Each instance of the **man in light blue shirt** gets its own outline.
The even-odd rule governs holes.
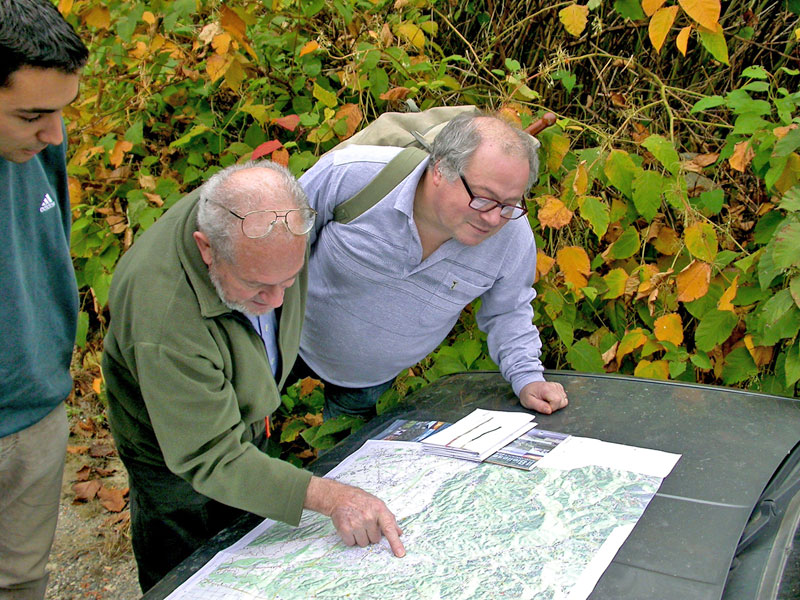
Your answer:
[[[310,373],[325,382],[325,417],[347,414],[373,416],[377,398],[402,370],[421,360],[446,338],[465,306],[479,297],[482,304],[476,316],[479,327],[486,332],[491,355],[525,407],[548,414],[567,405],[567,397],[562,385],[544,381],[539,333],[531,320],[536,250],[523,199],[538,175],[536,145],[529,135],[494,117],[466,115],[452,119],[434,140],[431,156],[374,206],[347,224],[333,221],[333,208],[357,194],[401,149],[353,145],[326,155],[299,180],[318,215],[312,232],[308,298],[300,354]]]

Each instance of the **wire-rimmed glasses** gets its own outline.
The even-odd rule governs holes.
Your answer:
[[[470,197],[469,207],[480,212],[488,212],[499,206],[500,208],[500,216],[508,220],[512,220],[520,218],[528,212],[528,208],[524,204],[507,204],[494,200],[475,195],[471,190],[466,180],[463,175],[459,175],[465,189],[468,193]]]
[[[242,234],[251,239],[256,239],[264,237],[270,233],[277,222],[282,220],[290,232],[295,235],[305,235],[313,228],[317,212],[310,207],[280,210],[267,209],[251,211],[241,215],[215,202],[219,206],[241,221]]]

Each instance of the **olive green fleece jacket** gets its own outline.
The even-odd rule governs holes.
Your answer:
[[[104,344],[103,369],[109,401],[109,421],[120,454],[127,460],[163,466],[189,482],[198,493],[243,510],[291,524],[298,524],[311,474],[261,452],[250,442],[264,431],[264,419],[280,405],[280,390],[297,356],[307,285],[306,268],[286,292],[278,316],[281,371],[278,383],[273,377],[262,340],[245,316],[225,306],[216,293],[192,235],[196,228],[197,195],[195,191],[167,211],[125,254],[115,270],[109,298],[111,320]]]

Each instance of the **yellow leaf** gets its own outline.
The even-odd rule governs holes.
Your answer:
[[[641,328],[637,328],[626,333],[622,340],[619,343],[616,355],[618,367],[621,363],[623,358],[637,348],[642,346],[649,340]]]
[[[716,234],[712,225],[705,222],[698,222],[687,228],[684,233],[684,239],[687,247],[694,258],[707,262],[712,263],[717,256],[718,248],[718,242]]]
[[[99,377],[97,377],[93,379],[92,386],[93,391],[97,394],[100,394],[101,390],[102,379]]]
[[[570,140],[565,136],[555,134],[550,136],[545,149],[547,156],[547,167],[550,172],[555,173],[560,167],[564,158],[569,150],[570,144]]]
[[[678,10],[678,6],[668,6],[670,7],[661,8],[651,17],[648,28],[649,39],[658,53],[660,52],[667,35],[676,17]]]
[[[657,340],[670,342],[677,346],[681,345],[684,339],[684,335],[682,321],[680,315],[676,313],[670,313],[662,316],[655,320],[654,325],[654,333]]]
[[[228,33],[222,33],[213,37],[211,44],[213,48],[217,54],[224,55],[228,53],[232,39],[231,35]]]
[[[734,153],[729,159],[730,167],[738,171],[744,172],[756,154],[750,146],[749,141],[745,140],[736,144],[734,148]]]
[[[704,296],[708,291],[710,282],[711,266],[707,263],[698,260],[694,260],[677,275],[676,280],[678,294],[677,300],[683,302],[689,302]]]
[[[100,29],[108,29],[110,25],[110,13],[107,7],[100,6],[96,6],[85,16],[84,21],[87,26],[91,26]]]
[[[415,24],[409,22],[405,22],[398,26],[395,32],[404,37],[419,50],[423,50],[425,43],[425,35],[422,29]]]
[[[246,75],[245,71],[237,56],[237,59],[231,61],[229,67],[225,72],[225,84],[234,91],[238,92]]]
[[[623,268],[616,268],[609,271],[603,278],[608,286],[608,290],[603,297],[605,299],[612,299],[617,298],[625,293],[627,280],[628,280],[628,274]]]
[[[151,25],[155,24],[156,20],[155,14],[150,11],[145,11],[142,15],[142,21],[149,25]]]
[[[363,114],[358,105],[350,103],[341,106],[336,112],[335,121],[337,122],[342,119],[345,119],[347,126],[346,132],[341,135],[337,134],[340,140],[343,140],[351,137],[363,120]]]
[[[664,4],[666,0],[641,0],[642,8],[646,16],[650,17]]]
[[[62,16],[66,18],[71,14],[73,5],[73,0],[60,0],[58,5],[58,9]]]
[[[565,206],[559,199],[554,196],[544,196],[545,202],[541,209],[539,209],[537,217],[540,223],[544,227],[549,227],[555,229],[560,229],[569,224],[572,219],[574,213]]]
[[[535,280],[538,281],[542,277],[549,273],[555,263],[555,259],[552,258],[543,253],[541,250],[537,250],[536,269],[536,273]]]
[[[721,297],[718,303],[717,308],[722,311],[726,311],[735,312],[732,302],[736,295],[738,287],[738,281],[739,277],[737,274],[736,276],[731,284]]]
[[[676,41],[676,46],[683,56],[686,56],[688,46],[688,42],[689,38],[692,28],[691,26],[686,26],[681,29],[677,36]]]
[[[233,62],[231,56],[222,56],[218,54],[213,54],[206,60],[206,70],[210,78],[210,82],[214,82],[224,75],[232,63]]]
[[[721,5],[720,0],[677,0],[681,7],[689,16],[703,26],[712,31],[718,31],[719,27],[719,20],[721,9]]]
[[[237,38],[243,39],[246,35],[246,24],[237,13],[224,4],[220,10],[220,23],[223,28]]]
[[[572,283],[577,291],[586,286],[588,282],[588,276],[591,272],[590,267],[590,260],[585,250],[581,247],[574,246],[562,248],[557,254],[556,261],[559,267],[564,274],[566,281]]]
[[[314,40],[311,40],[304,45],[299,54],[299,58],[305,55],[313,52],[317,50],[319,46],[318,42]]]
[[[586,194],[588,186],[588,173],[585,166],[586,161],[582,161],[575,170],[571,181],[572,191],[579,196]]]
[[[652,243],[655,248],[662,254],[669,256],[675,255],[681,249],[681,242],[676,232],[672,228],[666,227],[662,227],[659,231],[657,236]]]
[[[800,155],[793,151],[789,156],[786,164],[782,173],[774,183],[774,187],[780,194],[784,194],[790,189],[799,183],[800,183]]]
[[[559,11],[559,17],[567,32],[576,37],[580,36],[586,28],[589,10],[588,6],[573,4]]]
[[[70,204],[73,208],[81,203],[82,199],[82,187],[80,182],[76,177],[68,176],[68,188],[69,192]]]
[[[650,361],[643,358],[637,365],[634,371],[634,376],[639,377],[652,379],[665,380],[669,380],[669,366],[667,361],[663,360]]]

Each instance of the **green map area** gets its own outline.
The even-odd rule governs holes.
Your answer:
[[[569,470],[538,468],[528,471],[433,456],[423,453],[418,444],[370,442],[336,469],[335,478],[360,487],[381,497],[399,519],[407,554],[402,560],[394,557],[385,542],[366,548],[348,548],[340,541],[329,519],[307,511],[298,527],[270,522],[256,529],[244,542],[219,555],[207,568],[170,596],[171,600],[184,599],[235,600],[261,598],[293,600],[330,599],[420,598],[427,599],[508,598],[541,600],[567,598],[590,563],[614,531],[628,530],[635,524],[661,483],[662,478],[592,465]],[[609,562],[627,533],[610,548]]]

